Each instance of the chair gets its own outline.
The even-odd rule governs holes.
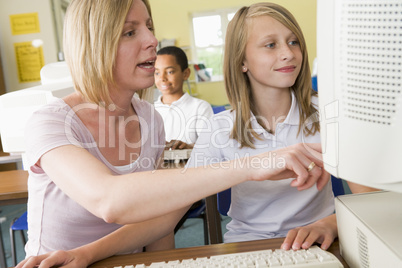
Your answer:
[[[174,230],[175,235],[177,232],[188,218],[200,218],[203,220],[204,234],[204,241],[205,245],[207,245],[209,240],[208,239],[208,230],[206,212],[205,214],[206,207],[206,203],[204,199],[193,204],[183,217],[180,220],[177,224]]]
[[[335,197],[339,196],[340,195],[344,195],[345,193],[345,188],[344,190],[342,179],[337,178],[331,175],[331,179],[333,192]]]
[[[207,197],[206,202],[206,215],[208,227],[208,231],[209,241],[213,244],[223,243],[223,239],[221,223],[221,215],[226,216],[228,211],[230,207],[231,199],[231,188],[211,196]],[[344,195],[345,193],[342,180],[332,176],[331,179],[332,187],[335,197],[340,195]]]
[[[10,228],[10,233],[11,251],[13,266],[16,266],[17,262],[17,257],[15,243],[15,232],[18,231],[20,232],[21,238],[24,246],[26,243],[26,238],[24,232],[24,230],[28,230],[27,216],[27,212],[24,212],[19,218],[15,218],[12,222]]]
[[[219,113],[226,110],[226,107],[224,106],[212,106],[213,112],[215,114]]]

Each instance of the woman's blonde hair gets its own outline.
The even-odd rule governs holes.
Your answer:
[[[256,116],[257,120],[263,126],[258,118],[252,94],[251,86],[247,74],[242,71],[242,64],[244,60],[247,41],[249,36],[247,23],[249,19],[261,16],[269,16],[277,20],[294,33],[299,41],[303,59],[300,72],[294,84],[291,88],[299,105],[300,117],[300,124],[298,134],[302,131],[307,135],[315,134],[319,129],[319,123],[315,122],[309,127],[303,127],[307,119],[318,111],[311,103],[311,95],[317,94],[312,90],[311,77],[305,40],[302,31],[293,15],[285,8],[277,4],[266,2],[254,4],[248,7],[243,7],[239,9],[231,21],[228,26],[225,43],[224,64],[223,62],[224,81],[227,95],[230,103],[233,109],[236,113],[236,119],[231,133],[231,137],[239,142],[242,146],[254,148],[253,142],[255,138],[260,139],[251,126],[251,112]]]
[[[65,58],[70,70],[75,88],[79,92],[89,101],[98,105],[106,106],[112,103],[109,93],[109,88],[115,86],[115,82],[113,76],[113,71],[115,64],[117,49],[124,25],[125,19],[132,4],[133,0],[72,0],[67,9],[64,25],[64,39],[63,43]],[[151,12],[148,0],[142,0],[146,6],[151,17]],[[139,92],[140,98],[143,92]]]

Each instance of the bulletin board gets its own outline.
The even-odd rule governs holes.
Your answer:
[[[41,69],[44,65],[44,58],[42,46],[34,47],[31,42],[21,42],[19,43],[14,43],[14,46],[18,71],[18,77],[20,83],[41,81],[40,72]]]
[[[24,34],[39,33],[40,31],[38,13],[26,13],[22,14],[10,15],[10,20],[11,30],[13,35],[19,35]]]

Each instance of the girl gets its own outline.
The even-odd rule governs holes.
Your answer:
[[[317,113],[317,95],[312,89],[306,45],[301,29],[290,12],[277,4],[263,2],[239,9],[229,25],[226,36],[224,62],[224,78],[227,95],[233,109],[216,115],[211,119],[212,131],[201,135],[196,143],[187,167],[204,165],[214,162],[232,160],[240,166],[254,167],[257,162],[240,160],[265,151],[273,151],[300,143],[320,143],[320,128]],[[287,179],[279,181],[246,182],[231,187],[231,206],[228,214],[232,219],[227,226],[228,231],[224,238],[225,242],[234,242],[287,236],[282,246],[283,250],[308,248],[315,242],[321,243],[322,249],[327,249],[337,236],[337,227],[334,212],[334,198],[330,184],[326,184],[322,190],[313,187],[305,191],[298,191],[291,187],[293,179],[291,175]],[[309,173],[322,172],[313,161],[308,167]],[[280,162],[270,159],[265,163],[270,166],[280,166]]]

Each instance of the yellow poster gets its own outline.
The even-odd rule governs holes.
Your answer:
[[[14,35],[26,34],[35,33],[39,33],[40,31],[38,13],[26,13],[24,14],[10,15],[10,23],[13,36]]]
[[[34,47],[31,42],[23,42],[19,43],[14,43],[14,46],[18,71],[19,83],[30,82],[41,81],[40,75],[40,71],[44,64],[44,59],[42,46]]]

